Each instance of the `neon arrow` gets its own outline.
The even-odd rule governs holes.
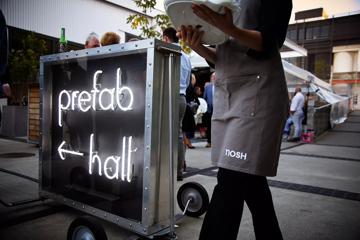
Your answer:
[[[74,155],[83,156],[84,154],[80,152],[72,151],[64,149],[62,149],[63,145],[65,145],[65,143],[67,142],[63,141],[58,148],[58,152],[61,159],[64,160],[65,160],[65,156],[64,153],[66,153]]]

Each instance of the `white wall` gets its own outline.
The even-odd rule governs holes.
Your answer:
[[[360,45],[349,45],[345,46],[338,46],[333,48],[334,58],[333,71],[334,73],[353,72],[359,72],[360,70]]]
[[[60,31],[61,27],[65,27],[67,40],[84,44],[87,35],[91,32],[95,32],[101,36],[103,34],[108,31],[113,31],[118,33],[122,37],[121,42],[124,42],[124,31],[135,35],[139,35],[141,31],[131,29],[130,25],[126,24],[126,19],[130,14],[135,13],[130,10],[105,1],[97,0],[0,0],[0,7],[6,17],[7,25],[36,32],[58,38],[60,37]],[[132,0],[121,1],[124,2]]]
[[[355,61],[354,54],[356,52],[339,52],[334,54],[334,73],[348,72],[352,72],[354,68],[354,59]]]

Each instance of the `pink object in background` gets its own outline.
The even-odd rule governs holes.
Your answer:
[[[308,131],[310,132],[303,133],[301,136],[301,141],[305,143],[313,143],[314,141],[315,136],[313,131]]]

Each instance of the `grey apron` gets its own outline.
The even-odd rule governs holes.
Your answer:
[[[266,176],[276,176],[280,149],[282,132],[288,109],[288,94],[280,54],[266,59],[255,58],[247,55],[248,48],[241,45],[235,39],[230,39],[217,47],[216,77],[214,95],[214,107],[212,119],[212,163],[219,167],[251,174]],[[239,27],[247,29],[257,29],[258,12],[260,0],[243,0],[239,1],[242,9],[234,17],[235,24]]]

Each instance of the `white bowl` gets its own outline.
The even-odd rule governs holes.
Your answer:
[[[224,43],[228,38],[228,36],[218,29],[198,17],[193,13],[192,6],[193,3],[198,4],[203,4],[207,6],[213,10],[220,13],[224,13],[224,6],[232,8],[231,0],[218,0],[204,1],[198,0],[194,1],[190,0],[166,0],[164,3],[165,10],[175,28],[178,29],[183,25],[187,26],[190,25],[194,27],[201,26],[201,31],[204,31],[203,40],[202,38],[204,44],[214,45]]]

